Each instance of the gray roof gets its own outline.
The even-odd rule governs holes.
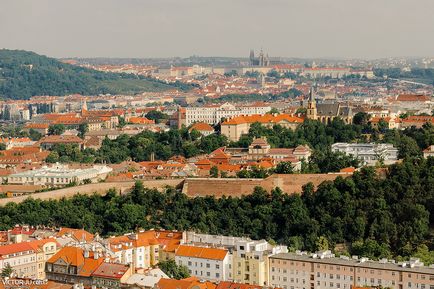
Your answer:
[[[334,265],[349,266],[360,268],[364,268],[386,270],[400,271],[407,272],[429,274],[434,274],[434,268],[424,266],[422,267],[402,267],[402,265],[395,263],[388,262],[384,263],[377,261],[368,260],[363,262],[359,259],[345,259],[336,257],[319,259],[321,258],[314,258],[309,255],[301,255],[293,253],[279,253],[270,257],[276,259],[289,260],[310,262],[326,264]]]

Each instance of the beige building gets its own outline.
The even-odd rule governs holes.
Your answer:
[[[353,258],[345,257],[337,258],[329,251],[325,251],[309,255],[303,252],[278,254],[271,257],[269,270],[270,274],[270,285],[286,289],[349,289],[355,286],[378,286],[387,287],[395,289],[434,289],[434,268],[426,267],[417,259],[402,263],[396,263],[385,259],[378,261],[372,261],[365,258]]]
[[[233,254],[232,262],[233,266],[233,281],[240,283],[258,285],[266,285],[270,284],[269,267],[270,257],[274,254],[288,252],[286,246],[274,246],[263,240],[257,241],[245,240],[243,241],[237,242],[235,251]]]
[[[275,125],[279,125],[283,127],[288,128],[295,130],[304,120],[298,117],[293,116],[286,114],[280,114],[276,115],[270,114],[256,114],[252,115],[246,115],[234,117],[229,119],[225,121],[221,124],[221,133],[226,136],[227,136],[230,141],[238,141],[242,135],[244,135],[248,133],[251,125],[256,122],[260,123],[264,126],[268,127],[272,127]]]
[[[8,264],[12,267],[13,271],[12,275],[21,278],[45,279],[45,262],[59,250],[59,245],[55,240],[50,238],[51,239],[36,240],[28,242],[25,242],[0,246],[0,272]]]

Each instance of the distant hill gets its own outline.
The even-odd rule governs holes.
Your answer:
[[[162,91],[175,88],[183,90],[187,90],[191,87],[183,84],[169,85],[149,78],[126,74],[107,73],[63,63],[55,59],[39,55],[33,52],[14,50],[8,50],[2,49],[0,52],[0,98],[19,99],[26,99],[36,95],[60,95],[58,96],[73,94],[93,95],[104,94],[133,94],[152,91]]]

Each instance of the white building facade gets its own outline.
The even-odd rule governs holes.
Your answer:
[[[363,164],[368,165],[374,165],[378,162],[384,162],[384,164],[390,164],[395,163],[398,159],[398,150],[391,144],[360,143],[336,143],[331,146],[332,152],[341,152],[359,159]]]
[[[229,252],[227,250],[214,248],[193,246],[180,245],[175,254],[175,261],[178,265],[185,266],[188,268],[190,274],[200,279],[211,281],[225,281],[230,280],[230,269],[231,260]]]
[[[186,126],[189,126],[194,123],[199,122],[204,122],[208,124],[213,125],[218,123],[224,118],[230,118],[235,116],[246,115],[260,114],[264,114],[270,111],[271,107],[267,105],[236,106],[229,103],[225,103],[221,105],[211,105],[199,107],[186,107]]]

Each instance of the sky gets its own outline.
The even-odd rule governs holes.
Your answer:
[[[147,0],[0,0],[0,48],[29,50],[53,57],[127,57],[148,58],[157,57],[220,56],[247,57],[251,48],[257,51],[262,48],[271,56],[306,58],[355,58],[416,57],[434,56],[434,0],[428,0]]]

